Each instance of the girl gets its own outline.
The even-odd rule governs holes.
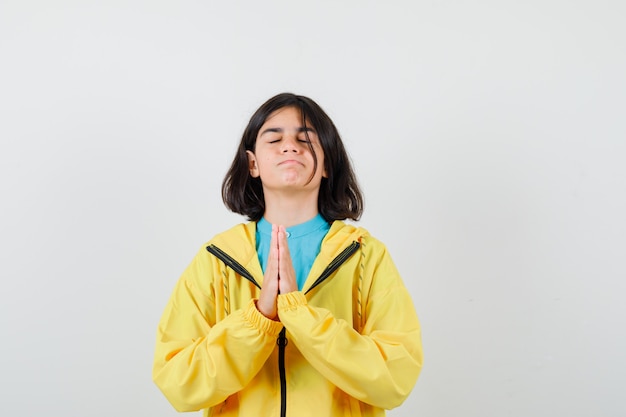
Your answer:
[[[245,130],[237,153],[222,185],[222,197],[227,207],[251,220],[218,235],[201,248],[179,280],[159,324],[153,372],[154,381],[177,411],[204,410],[204,416],[385,416],[385,411],[401,404],[410,393],[423,366],[419,323],[410,297],[385,246],[364,229],[347,224],[341,220],[359,220],[364,202],[348,157],[336,127],[323,110],[309,98],[286,93],[271,98],[256,111]]]

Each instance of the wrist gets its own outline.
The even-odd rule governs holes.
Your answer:
[[[273,315],[264,311],[261,307],[260,309],[258,302],[260,300],[254,300],[254,304],[257,311],[265,317],[269,319],[274,321],[278,321],[278,318],[276,312],[275,310]]]

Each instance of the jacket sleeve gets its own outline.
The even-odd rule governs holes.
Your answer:
[[[244,388],[261,368],[275,347],[278,334],[282,328],[282,324],[265,318],[256,308],[252,299],[244,309],[235,311],[215,324],[215,304],[210,254],[199,253],[178,281],[159,323],[153,368],[153,380],[177,411],[195,411],[213,406],[223,401],[230,395]]]
[[[360,332],[354,329],[351,323],[334,317],[330,310],[310,305],[302,292],[294,292],[278,296],[278,310],[279,318],[302,354],[319,372],[340,389],[358,400],[380,408],[389,409],[399,406],[409,395],[421,370],[423,360],[419,322],[411,299],[389,255],[385,252],[380,259],[365,267],[364,273],[374,273],[368,299],[364,301],[365,321]]]

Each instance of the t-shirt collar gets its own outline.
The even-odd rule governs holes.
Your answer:
[[[329,228],[328,224],[319,213],[313,218],[303,223],[289,227],[286,230],[289,238],[297,238],[308,234],[323,228]],[[271,231],[272,225],[263,216],[257,223],[257,229],[260,233],[271,236]]]

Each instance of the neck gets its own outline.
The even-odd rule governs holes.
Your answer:
[[[280,225],[288,227],[303,223],[313,218],[318,214],[317,199],[317,194],[310,194],[304,197],[301,195],[298,196],[282,194],[278,195],[271,193],[264,193],[266,206],[264,216],[267,221],[273,224]]]

